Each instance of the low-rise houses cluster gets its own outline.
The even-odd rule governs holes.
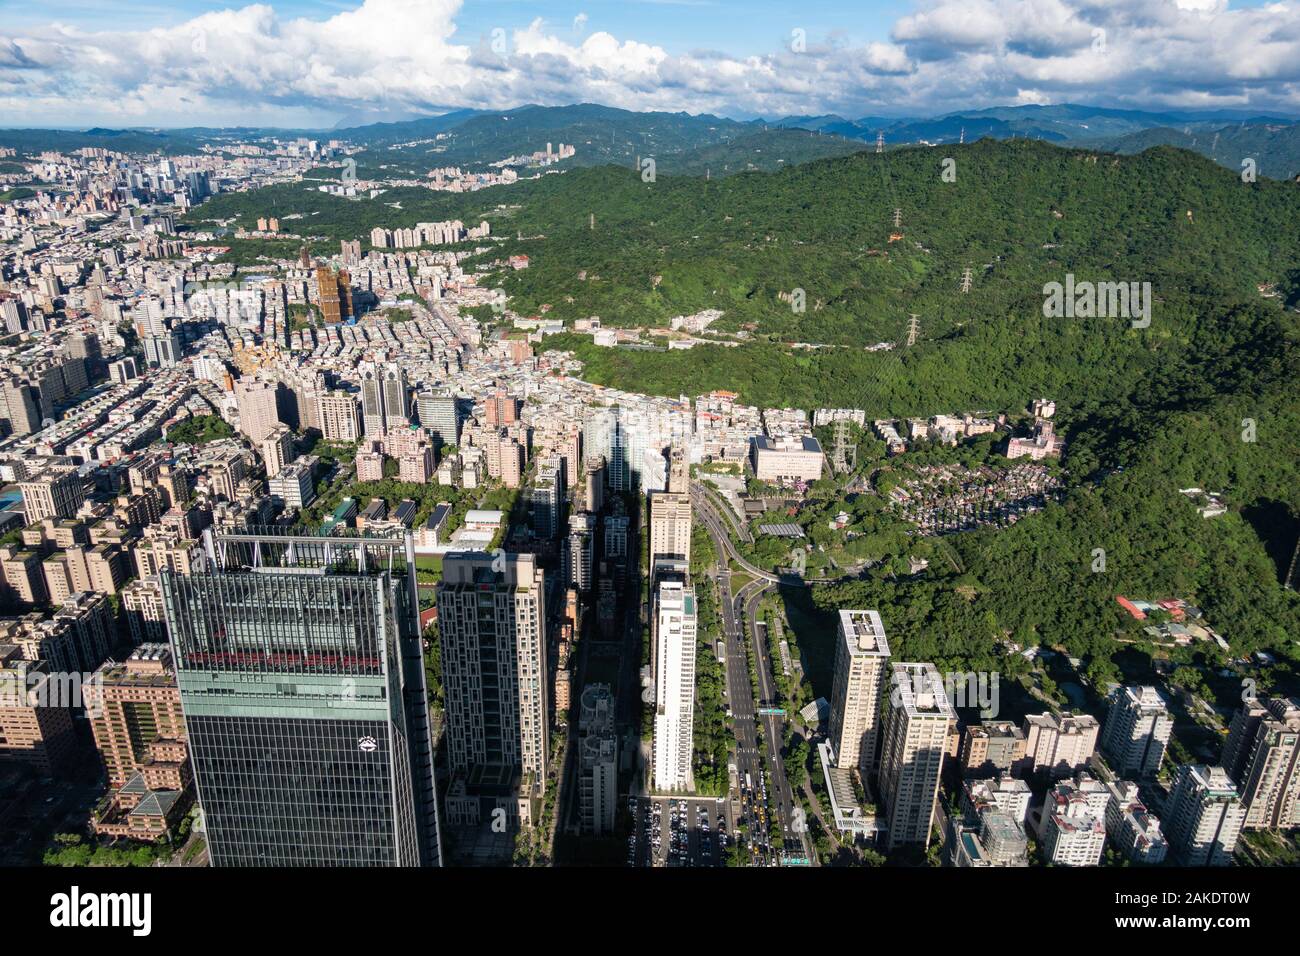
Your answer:
[[[984,465],[972,468],[952,464],[918,467],[911,470],[908,477],[890,491],[889,498],[900,516],[914,523],[921,534],[948,534],[986,526],[1005,527],[1042,508],[1057,497],[1062,486],[1059,478],[1041,465],[1022,464],[1003,469]]]

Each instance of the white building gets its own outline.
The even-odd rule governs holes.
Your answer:
[[[938,797],[943,759],[947,744],[949,725],[954,716],[942,679],[934,665],[929,663],[901,663],[893,665],[893,685],[883,724],[879,778],[880,795],[885,806],[889,849],[906,843],[928,846]]]
[[[680,578],[660,580],[656,591],[654,615],[655,680],[656,690],[653,747],[654,788],[659,791],[688,791],[693,789],[693,773],[692,762],[697,620],[694,589]]]
[[[1106,812],[1107,836],[1113,848],[1133,864],[1153,865],[1163,862],[1167,854],[1168,844],[1162,832],[1159,819],[1149,812],[1139,797],[1137,784],[1129,781],[1119,780],[1107,784],[1110,797]]]
[[[1230,864],[1246,812],[1233,783],[1223,768],[1200,765],[1184,765],[1179,768],[1165,808],[1165,827],[1167,839],[1179,862],[1187,866],[1222,866]]]
[[[889,645],[879,613],[875,610],[840,610],[830,711],[829,741],[834,750],[837,767],[844,768],[857,767],[868,775],[875,765],[884,692],[888,676]]]
[[[1042,836],[1044,858],[1052,864],[1062,866],[1094,866],[1099,864],[1104,850],[1106,832],[1104,817],[1091,808],[1085,796],[1075,791],[1063,793],[1058,790],[1049,793]]]
[[[1055,778],[1071,775],[1087,766],[1095,751],[1099,730],[1099,723],[1090,715],[1075,715],[1067,712],[1057,715],[1049,712],[1039,715],[1027,715],[1024,722],[1024,731],[1026,742],[1026,758],[1033,772],[1045,771]]]
[[[1100,746],[1112,770],[1119,776],[1143,778],[1154,776],[1160,767],[1173,725],[1166,702],[1153,686],[1123,686],[1112,694],[1106,720],[1100,738]]]

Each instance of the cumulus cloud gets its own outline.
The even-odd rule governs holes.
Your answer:
[[[745,113],[773,117],[790,113],[839,112],[850,117],[883,110],[933,112],[1006,103],[1082,101],[1142,108],[1227,106],[1300,111],[1300,8],[1294,1],[1233,10],[1227,0],[922,0],[894,23],[889,41],[860,44],[822,38],[741,56],[706,50],[672,53],[655,44],[588,28],[583,12],[559,35],[539,19],[470,36],[456,28],[462,0],[366,0],[325,20],[282,17],[267,3],[209,12],[174,27],[96,32],[58,24],[8,35],[0,25],[0,114],[9,124],[92,121],[125,124],[252,123],[302,125],[353,112],[406,114],[461,106],[496,109],[527,103],[557,104],[591,100],[627,108]]]

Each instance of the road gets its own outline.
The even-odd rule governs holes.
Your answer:
[[[796,831],[796,805],[787,779],[780,749],[783,739],[782,717],[758,714],[749,677],[744,621],[749,620],[748,632],[752,637],[761,696],[770,701],[776,697],[766,646],[755,629],[758,607],[763,595],[781,579],[749,564],[735,552],[716,512],[705,495],[697,491],[692,496],[694,509],[721,555],[730,557],[755,578],[732,595],[730,566],[720,563],[716,573],[726,653],[727,686],[737,750],[737,766],[741,792],[741,819],[749,819],[751,830],[760,830],[774,798],[784,842],[803,846],[803,852],[795,854],[811,861],[815,857],[809,851],[804,827]],[[776,855],[766,847],[766,833],[755,848],[758,861],[772,864]],[[766,755],[758,752],[756,720],[765,721]],[[771,769],[771,787],[764,768]]]
[[[775,798],[787,855],[800,857],[815,865],[815,855],[811,851],[804,822],[796,829],[795,820],[803,821],[802,814],[795,811],[800,806],[794,797],[780,752],[783,743],[785,716],[770,713],[762,715],[765,726],[765,739],[769,752],[769,765],[773,768],[771,797]],[[775,707],[788,703],[778,700],[779,695],[773,674],[765,623],[758,619],[761,601],[772,586],[754,581],[737,599],[737,609],[743,608],[743,616],[755,647],[761,706]],[[802,850],[796,852],[796,845]]]

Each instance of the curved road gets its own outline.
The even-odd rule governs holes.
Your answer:
[[[737,764],[742,781],[748,772],[755,781],[764,763],[770,768],[768,801],[774,804],[788,855],[797,855],[816,865],[815,855],[811,852],[804,827],[795,830],[797,804],[789,784],[780,750],[783,743],[783,717],[775,714],[759,715],[753,701],[747,665],[745,634],[749,636],[755,658],[762,704],[770,706],[777,696],[765,636],[759,633],[758,609],[764,595],[782,579],[751,564],[737,553],[706,495],[693,486],[692,503],[720,554],[734,561],[755,578],[732,595],[729,566],[720,561],[717,574],[727,651],[727,678],[737,744]],[[765,754],[757,753],[756,723],[759,719],[765,723]]]

